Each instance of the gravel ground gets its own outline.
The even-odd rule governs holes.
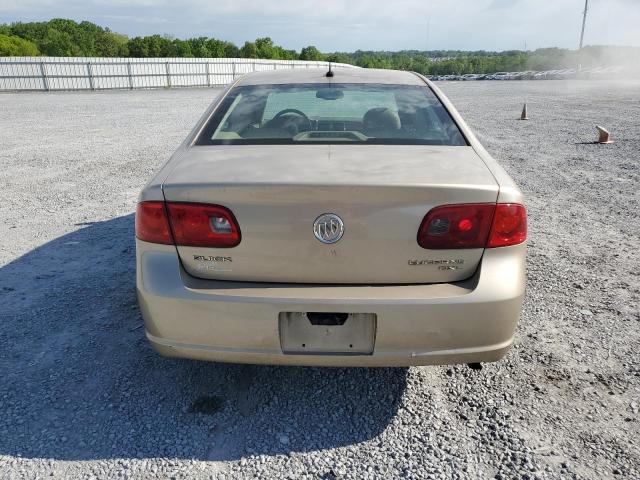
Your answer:
[[[514,348],[503,361],[474,372],[465,366],[398,369],[329,369],[226,365],[163,358],[152,352],[145,339],[134,291],[133,211],[139,189],[184,137],[216,92],[204,89],[132,92],[0,94],[0,326],[0,478],[315,478],[640,478],[640,253],[639,229],[640,84],[549,82],[454,82],[441,84],[491,153],[499,159],[527,194],[530,225],[528,293]],[[596,122],[611,128],[616,143],[605,146],[592,144]],[[530,122],[516,121],[525,98],[529,105]]]

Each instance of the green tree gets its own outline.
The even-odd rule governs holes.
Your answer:
[[[282,50],[281,54],[280,54],[282,59],[289,60],[296,60],[300,57],[299,56],[295,50],[289,50]]]
[[[189,41],[180,40],[175,38],[172,43],[174,48],[174,52],[175,52],[173,56],[178,57],[193,57],[192,51],[191,49],[191,45]]]
[[[211,38],[206,40],[206,47],[209,53],[208,57],[209,56],[213,58],[222,58],[227,57],[227,44],[220,40]]]
[[[45,37],[49,28],[47,22],[37,22],[23,23],[19,22],[11,25],[9,33],[32,42],[39,46],[40,41]]]
[[[72,20],[56,18],[48,21],[48,36],[51,36],[52,30],[62,34],[63,37],[68,38],[71,45],[70,52],[67,56],[72,56],[76,55],[83,56],[92,56],[96,54],[95,47],[95,37],[100,33],[104,32],[104,29],[90,22],[85,22],[78,23]]]
[[[76,56],[80,56],[81,54],[79,47],[75,45],[70,35],[66,32],[62,32],[55,29],[50,29],[39,43],[39,48],[43,54],[50,56],[61,56],[65,57]]]
[[[29,41],[13,35],[0,34],[0,56],[36,56],[40,54],[35,44]]]
[[[206,37],[200,37],[194,38],[188,40],[190,51],[193,57],[200,58],[207,58],[212,56],[209,50]]]
[[[258,50],[256,44],[253,42],[246,41],[242,48],[241,47],[240,53],[243,58],[258,58]]]
[[[265,37],[263,38],[259,38],[255,40],[256,53],[256,57],[248,57],[250,58],[273,59],[280,58],[278,50],[274,45],[272,39],[269,37]]]
[[[326,55],[325,59],[328,61],[338,63],[346,63],[348,64],[353,63],[352,59],[348,54],[344,53],[334,53]]]
[[[241,57],[241,53],[240,50],[235,44],[231,43],[225,43],[224,53],[224,57],[229,58],[237,58]]]
[[[173,49],[171,45],[171,40],[164,38],[157,34],[153,35],[142,38],[147,48],[147,56],[151,58],[162,57],[166,57],[173,56]]]
[[[109,31],[105,31],[98,34],[95,41],[95,50],[97,56],[111,57],[128,56],[128,50],[127,46],[128,40],[126,36],[114,33]]]
[[[72,20],[56,18],[46,22],[16,23],[8,27],[9,33],[30,41],[38,47],[40,51],[48,55],[71,56],[112,56],[126,54],[126,37],[112,32],[95,24],[85,21],[79,23]]]
[[[324,57],[320,51],[314,46],[308,46],[303,48],[302,49],[299,58],[301,60],[314,61],[320,61],[324,59]]]
[[[149,56],[148,48],[142,37],[134,37],[128,41],[127,46],[128,51],[130,56],[136,58],[145,58]]]

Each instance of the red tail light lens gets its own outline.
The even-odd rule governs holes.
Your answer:
[[[135,227],[136,237],[143,241],[154,243],[172,245],[173,241],[170,229],[164,202],[159,201],[140,202],[137,207],[135,222]]]
[[[240,243],[241,235],[237,221],[231,211],[224,207],[215,205],[192,203],[176,203],[168,202],[167,205],[172,231],[177,245],[186,246],[225,248],[235,247]]]
[[[523,243],[526,239],[527,235],[527,230],[526,211],[523,205],[516,204],[498,204],[496,207],[490,236],[487,245],[488,248],[507,246]]]
[[[425,217],[418,232],[418,244],[422,247],[428,249],[484,248],[488,237],[495,208],[495,204],[462,204],[458,205],[449,205],[433,208]]]
[[[422,247],[428,249],[494,248],[519,244],[525,242],[527,232],[525,207],[518,204],[460,204],[437,207],[431,210],[425,217],[418,232],[418,244]]]

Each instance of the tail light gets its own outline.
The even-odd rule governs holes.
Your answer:
[[[237,246],[241,239],[240,229],[234,216],[230,210],[222,206],[196,203],[176,203],[168,202],[167,204],[172,231],[177,245],[186,246],[228,248]]]
[[[424,248],[435,249],[484,248],[488,237],[495,208],[495,204],[462,204],[442,206],[433,209],[425,216],[418,233],[418,244]]]
[[[164,202],[160,201],[148,201],[138,203],[135,220],[135,227],[136,237],[141,240],[152,243],[174,245]]]
[[[526,239],[527,235],[527,226],[526,211],[523,205],[516,204],[498,204],[496,207],[490,237],[487,244],[488,248],[507,246],[523,243]]]
[[[460,204],[437,207],[428,212],[421,224],[418,233],[418,243],[422,248],[431,249],[491,248],[520,244],[526,240],[526,213],[523,205],[513,204]]]
[[[239,226],[232,212],[223,206],[194,203],[166,202],[153,202],[142,202],[138,204],[136,219],[136,236],[141,240],[153,243],[168,244],[174,244],[180,246],[190,246],[224,248],[234,247],[240,243],[241,236]]]

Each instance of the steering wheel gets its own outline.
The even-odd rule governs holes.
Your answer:
[[[274,120],[278,119],[283,116],[289,114],[294,114],[298,115],[304,119],[304,120],[309,121],[309,119],[305,113],[297,109],[291,108],[287,108],[289,109],[284,109],[275,114],[272,120]]]
[[[279,111],[271,120],[268,121],[268,126],[279,128],[285,131],[293,137],[302,131],[308,131],[312,129],[312,124],[309,118],[302,111],[291,108],[290,108]],[[293,113],[296,116],[286,116]]]

